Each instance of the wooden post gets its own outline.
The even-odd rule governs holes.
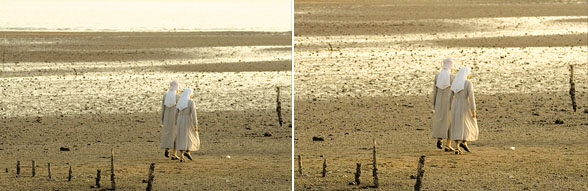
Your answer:
[[[151,191],[152,189],[152,185],[154,177],[153,172],[154,174],[155,163],[151,163],[149,170],[147,185],[146,191]]]
[[[32,161],[32,177],[35,177],[36,173],[36,163],[33,159]]]
[[[419,162],[417,172],[416,182],[414,186],[414,190],[416,191],[420,191],[421,189],[422,181],[422,177],[424,173],[424,169],[425,155],[422,155],[419,160]]]
[[[96,188],[100,188],[101,172],[101,170],[99,169],[97,169],[97,173],[95,183],[96,185],[95,186]]]
[[[115,178],[114,165],[114,152],[112,148],[111,150],[111,177],[110,175],[111,181],[111,190],[116,190]]]
[[[68,173],[68,181],[71,181],[72,177],[72,171],[71,164],[68,163],[69,168]]]
[[[326,174],[327,170],[326,172],[327,164],[326,159],[324,159],[323,164],[322,177],[326,177]]]
[[[48,179],[51,180],[52,180],[51,171],[51,163],[48,163]]]
[[[298,165],[299,169],[298,167],[299,176],[300,175],[304,174],[302,172],[301,159],[301,155],[298,155]]]
[[[276,87],[277,97],[276,101],[277,105],[276,111],[278,116],[278,121],[281,128],[283,123],[283,122],[281,114],[281,110],[280,93],[280,87]]]
[[[20,161],[17,161],[16,170],[16,172],[17,178],[20,174]]]
[[[360,183],[361,167],[361,163],[356,163],[356,167],[355,180],[356,185],[359,185]]]
[[[377,170],[376,153],[376,139],[373,139],[373,176],[374,188],[378,188],[379,186],[379,182]]]
[[[572,106],[575,113],[577,109],[577,106],[575,98],[575,90],[574,73],[574,65],[570,65],[570,82],[569,80],[570,88],[569,93],[571,98],[572,104]]]

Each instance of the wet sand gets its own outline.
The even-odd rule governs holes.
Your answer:
[[[285,190],[291,187],[290,159],[291,153],[291,69],[284,64],[290,60],[290,33],[68,33],[26,33],[0,32],[0,36],[6,35],[11,48],[6,54],[7,61],[0,70],[0,84],[3,98],[0,102],[0,170],[0,190],[92,190],[97,169],[102,169],[102,186],[110,187],[110,149],[114,149],[117,190],[143,190],[147,185],[141,181],[147,178],[150,163],[156,163],[154,190]],[[165,159],[159,145],[160,128],[159,123],[161,100],[171,79],[179,80],[181,88],[195,88],[195,99],[200,125],[201,150],[192,153],[195,161],[181,163]],[[282,114],[285,126],[279,128],[275,111],[276,87],[281,87]],[[54,181],[47,181],[47,162],[52,163]],[[74,179],[67,183],[67,163],[71,163]],[[21,177],[15,177],[16,160],[22,161]],[[31,159],[37,162],[37,177],[31,177]],[[135,55],[124,55],[120,51],[147,53]],[[183,56],[171,55],[169,51],[181,52]],[[60,151],[60,147],[68,147],[72,151]],[[17,55],[31,55],[26,59]],[[35,47],[43,50],[40,54]]]
[[[324,0],[303,0],[295,2],[295,36],[304,36],[345,35],[373,35],[396,34],[421,32],[425,33],[457,31],[461,30],[476,31],[476,29],[463,24],[439,22],[427,22],[427,20],[477,18],[506,17],[566,16],[586,16],[585,1],[572,1],[530,0],[513,2],[503,0],[481,1],[466,1],[462,0],[442,1],[419,0],[413,1],[404,0],[396,1],[379,0],[366,2],[360,2],[349,0],[328,1]],[[390,22],[394,24],[385,24]]]
[[[588,125],[588,77],[588,50],[585,2],[525,1],[513,3],[506,1],[451,1],[447,2],[427,1],[371,1],[366,3],[349,1],[296,1],[295,24],[295,122],[295,155],[302,155],[303,175],[295,175],[295,190],[372,190],[371,161],[372,138],[377,140],[380,190],[412,190],[416,180],[409,177],[416,174],[419,155],[426,155],[423,190],[586,190],[588,185],[585,181],[587,175],[588,138],[586,132]],[[469,143],[473,152],[458,156],[437,150],[431,134],[432,121],[431,96],[434,75],[439,71],[442,59],[452,57],[456,63],[456,67],[471,66],[477,106],[481,140]],[[576,98],[579,109],[573,112],[569,95],[569,64],[575,65]],[[354,180],[355,163],[362,163],[361,185],[348,185]],[[327,159],[327,177],[321,177],[323,158]],[[325,141],[313,141],[313,137],[322,137]],[[563,120],[565,124],[555,124],[555,120]]]
[[[181,48],[216,47],[257,46],[289,46],[291,42],[289,37],[290,33],[262,32],[134,32],[19,32],[0,32],[0,38],[7,37],[5,62],[9,63],[18,62],[80,62],[153,60],[200,58],[204,56],[197,51],[185,53]]]
[[[452,153],[443,152],[435,148],[435,140],[431,138],[432,115],[430,111],[430,98],[425,96],[404,96],[339,98],[296,101],[295,153],[302,155],[303,176],[295,176],[296,190],[344,190],[359,189],[372,184],[371,169],[372,149],[372,139],[376,138],[378,146],[378,168],[381,190],[411,190],[415,180],[409,177],[416,174],[419,155],[427,155],[424,170],[423,189],[434,190],[553,190],[565,189],[580,190],[588,188],[586,181],[586,167],[587,145],[586,128],[588,124],[588,114],[580,112],[573,113],[569,104],[569,96],[564,93],[543,93],[541,94],[513,94],[477,95],[478,119],[480,130],[480,140],[469,144],[473,152],[457,156]],[[361,185],[356,186],[347,185],[354,180],[355,163],[362,163]],[[327,159],[328,174],[326,178],[321,178],[322,164],[322,156]],[[588,108],[588,99],[582,96],[582,108]],[[312,141],[314,136],[323,137],[326,141]],[[563,120],[565,124],[554,124],[557,119]],[[306,112],[313,115],[301,115]],[[515,151],[508,148],[515,147]]]
[[[503,48],[510,47],[554,47],[577,46],[584,46],[588,44],[588,34],[570,34],[568,35],[547,35],[533,36],[511,37],[500,37],[480,38],[476,38],[453,40],[442,40],[436,41],[434,42],[440,46],[455,47],[499,47]]]

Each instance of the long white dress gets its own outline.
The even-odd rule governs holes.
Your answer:
[[[439,75],[438,73],[435,77],[432,103],[435,111],[433,119],[432,138],[438,138],[447,139],[449,135],[450,125],[450,111],[451,101],[454,99],[451,95],[451,86],[441,89],[437,87],[437,79]],[[450,84],[455,77],[454,75],[450,75]]]
[[[162,127],[160,141],[160,148],[165,149],[173,149],[175,145],[176,136],[177,134],[176,121],[178,114],[177,110],[176,105],[170,106],[172,107],[168,107],[164,104],[165,102],[165,98],[167,94],[164,94],[162,101],[161,112],[161,117]],[[176,95],[176,103],[179,99],[179,95]]]
[[[194,128],[198,123],[196,111],[194,102],[190,99],[188,102],[188,107],[185,108],[179,111],[179,115],[177,119],[178,135],[177,134],[176,149],[178,150],[197,151],[200,147],[200,142],[198,132]]]
[[[472,117],[473,112],[476,108],[473,85],[470,80],[465,80],[464,85],[464,89],[456,93],[451,92],[454,97],[451,107],[451,127],[450,129],[451,139],[455,140],[468,141],[474,141],[478,140],[479,131],[476,119]]]

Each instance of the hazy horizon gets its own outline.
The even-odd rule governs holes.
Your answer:
[[[177,0],[168,1],[150,0],[146,1],[134,0],[113,1],[89,0],[73,1],[69,0],[59,1],[24,0],[20,1],[1,2],[0,11],[0,31],[132,31],[267,31],[278,32],[291,31],[291,1],[287,0],[276,1],[272,0],[261,0],[250,2],[227,0],[205,2]]]

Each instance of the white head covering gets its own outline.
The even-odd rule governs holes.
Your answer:
[[[469,67],[464,67],[460,68],[458,73],[451,86],[451,90],[456,93],[464,89],[464,85],[468,75],[470,74],[471,70]]]
[[[190,100],[190,96],[193,94],[193,90],[189,88],[185,88],[176,106],[178,110],[183,110],[183,109],[188,107],[188,101]]]
[[[451,71],[450,71],[453,67],[453,62],[451,58],[447,58],[443,60],[443,66],[437,78],[436,85],[438,88],[443,89],[444,89],[450,86],[450,75]]]
[[[164,105],[168,107],[172,107],[172,106],[176,105],[176,92],[178,89],[178,82],[175,80],[171,82],[170,81],[170,85],[169,90],[165,96]]]

